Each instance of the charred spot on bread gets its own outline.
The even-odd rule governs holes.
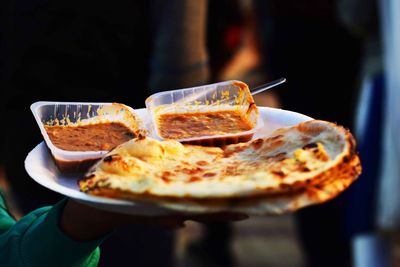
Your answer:
[[[113,155],[108,155],[110,156],[106,156],[103,160],[105,162],[111,162],[113,159]]]
[[[203,180],[199,177],[197,176],[193,176],[189,178],[188,182],[190,183],[195,182],[199,182],[197,181]]]
[[[264,140],[260,138],[258,139],[257,139],[251,143],[252,147],[256,150],[261,148],[264,142]]]
[[[208,177],[213,177],[217,175],[216,173],[208,172],[209,173],[205,173],[204,172],[203,177],[210,178]]]
[[[196,164],[200,166],[204,166],[208,165],[208,162],[203,160],[199,161],[197,161]]]
[[[165,182],[169,183],[171,181],[170,177],[172,173],[168,171],[164,171],[161,176],[161,179]]]
[[[309,149],[317,148],[318,147],[317,143],[310,143],[302,147],[302,149],[306,149],[304,150]]]
[[[270,172],[277,176],[281,178],[283,178],[287,175],[281,170],[273,170]]]

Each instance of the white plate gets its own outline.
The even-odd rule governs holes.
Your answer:
[[[60,173],[54,163],[46,144],[42,142],[33,149],[28,155],[25,161],[25,167],[28,174],[37,182],[43,186],[51,190],[75,199],[81,202],[97,208],[122,213],[126,213],[134,215],[152,216],[165,215],[173,213],[173,211],[158,206],[153,203],[149,203],[136,201],[130,201],[113,199],[89,195],[79,191],[78,181],[81,177],[77,175],[71,175]],[[253,138],[264,137],[268,135],[273,131],[279,128],[290,126],[312,119],[310,117],[297,113],[280,109],[264,107],[259,107],[260,113],[260,118],[264,123],[264,127],[255,134]],[[146,109],[137,109],[138,114],[146,124],[151,123],[150,117]]]

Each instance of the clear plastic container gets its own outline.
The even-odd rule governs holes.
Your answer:
[[[251,129],[247,131],[215,135],[209,135],[196,137],[177,139],[179,142],[207,146],[222,146],[228,144],[250,141],[255,132],[263,126],[263,122],[259,117],[259,113],[247,85],[242,82],[233,80],[218,83],[195,87],[175,90],[162,92],[154,94],[146,99],[146,108],[148,109],[152,119],[153,135],[161,140],[165,139],[160,135],[158,124],[159,116],[163,114],[202,113],[224,111],[233,111],[237,112],[251,124]]]
[[[46,143],[51,152],[57,166],[62,172],[74,173],[86,171],[96,161],[109,151],[102,150],[100,151],[71,151],[60,149],[53,144],[45,129],[45,125],[81,125],[106,122],[120,122],[134,132],[141,131],[145,131],[143,124],[138,117],[133,109],[125,105],[114,103],[92,103],[70,102],[49,102],[42,101],[31,104],[31,110],[34,116]]]

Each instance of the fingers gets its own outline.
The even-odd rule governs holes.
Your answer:
[[[147,217],[149,216],[137,216],[127,215],[124,220],[125,224],[125,225],[134,224],[140,224],[152,226],[161,228],[170,229],[178,229],[184,227],[184,222],[186,219],[180,215],[157,216]]]
[[[185,227],[184,222],[189,220],[202,223],[223,222],[233,222],[240,221],[250,218],[247,214],[242,213],[224,212],[217,213],[205,214],[186,215],[178,214],[169,216],[161,217],[155,217],[151,218],[147,217],[135,217],[135,223],[140,223],[168,229],[177,229]]]
[[[142,223],[146,223],[145,224],[168,229],[177,229],[185,227],[184,221],[186,221],[184,219],[177,217],[158,217],[160,218],[155,218],[142,220]]]
[[[105,225],[110,228],[116,228],[125,226],[131,224],[142,224],[169,229],[178,229],[184,227],[184,222],[188,220],[204,223],[219,222],[231,222],[244,220],[249,218],[249,216],[243,213],[233,212],[224,212],[201,214],[188,214],[180,213],[170,214],[166,216],[157,216],[153,217],[124,214],[100,210],[71,200],[70,202],[70,206],[76,206],[75,210],[81,211],[72,217],[83,218],[88,218],[94,220],[99,224]]]
[[[155,225],[155,226],[168,229],[178,229],[186,227],[184,221],[178,221],[172,220],[170,221],[163,221],[156,224]]]
[[[205,214],[193,215],[189,216],[189,220],[206,223],[207,222],[219,222],[236,221],[240,221],[248,219],[249,217],[248,215],[243,213],[229,212],[222,212],[218,213]]]
[[[216,212],[218,213],[195,214],[175,214],[166,216],[150,217],[133,216],[129,216],[129,223],[137,223],[144,224],[166,228],[173,228],[173,229],[185,227],[184,221],[194,221],[203,223],[220,222],[233,222],[242,221],[248,219],[249,217],[246,213],[233,212]]]
[[[143,224],[169,229],[177,229],[185,227],[184,222],[189,220],[203,223],[220,222],[230,222],[241,221],[249,218],[248,214],[233,212],[218,212],[220,213],[198,214],[177,214],[165,216],[155,217],[130,216],[130,223],[138,224]]]

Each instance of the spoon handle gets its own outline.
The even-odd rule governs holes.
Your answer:
[[[286,80],[286,78],[281,78],[274,81],[258,86],[250,90],[250,93],[253,95],[257,94],[264,91],[272,88],[276,86],[285,82]]]

